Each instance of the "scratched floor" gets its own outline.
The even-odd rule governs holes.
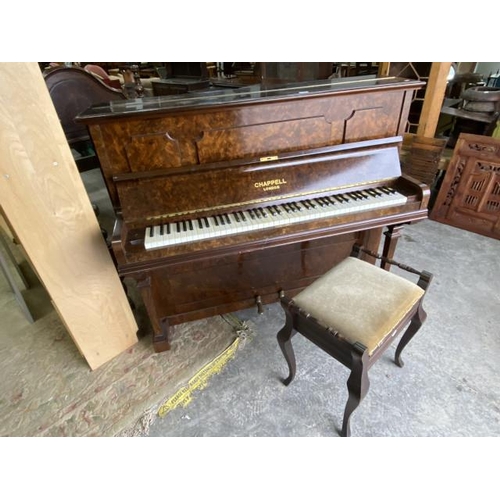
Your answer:
[[[500,318],[500,242],[428,220],[406,228],[397,250],[397,259],[418,268],[433,272],[435,277],[425,301],[429,319],[404,352],[405,367],[400,369],[393,362],[394,347],[390,348],[370,371],[370,391],[351,419],[353,436],[476,436],[500,436],[500,336],[498,330]],[[207,388],[197,394],[189,406],[175,409],[163,418],[155,419],[149,430],[149,436],[337,436],[347,395],[346,382],[349,371],[299,335],[294,338],[298,369],[294,382],[287,388],[279,381],[286,373],[286,365],[274,338],[284,319],[280,306],[269,307],[261,317],[253,310],[242,311],[238,316],[249,323],[253,333],[246,345],[221,373],[212,378]]]
[[[397,249],[397,259],[415,267],[433,272],[435,277],[425,302],[429,320],[404,351],[405,367],[400,369],[391,361],[395,348],[390,348],[370,372],[371,389],[352,419],[353,436],[444,436],[500,437],[500,336],[498,330],[500,318],[500,242],[428,220],[406,228]],[[260,316],[254,309],[240,312],[238,316],[249,325],[249,338],[219,374],[214,375],[203,390],[195,392],[191,403],[185,408],[176,408],[161,419],[149,411],[147,422],[131,434],[155,437],[196,436],[276,436],[337,437],[347,394],[347,370],[299,335],[294,340],[298,366],[297,378],[287,389],[280,381],[286,373],[286,365],[276,342],[276,332],[282,327],[284,316],[279,306],[273,305]],[[92,200],[101,208],[100,223],[111,232],[113,218],[109,211],[109,199],[96,171],[82,174]],[[95,435],[128,435],[135,422],[129,420],[120,428],[104,418],[105,432],[96,424]],[[65,334],[49,325],[59,349]],[[41,398],[37,392],[23,391],[22,398]],[[30,377],[35,378],[37,363],[30,363]],[[24,320],[13,299],[12,312]],[[23,435],[19,432],[0,432],[4,435]],[[70,355],[78,361],[78,354],[74,348]],[[0,397],[0,403],[22,404],[16,401],[4,401]],[[158,397],[151,409],[163,401]],[[54,356],[57,351],[51,348],[47,353]]]

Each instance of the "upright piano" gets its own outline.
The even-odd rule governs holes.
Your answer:
[[[111,246],[119,276],[133,278],[141,292],[154,332],[153,345],[157,352],[169,349],[170,327],[180,323],[277,301],[282,293],[293,296],[349,254],[354,243],[377,252],[386,227],[385,256],[392,257],[401,225],[427,218],[428,187],[400,173],[399,150],[413,94],[423,83],[399,78],[358,77],[328,81],[302,82],[273,87],[255,85],[243,88],[210,91],[189,95],[152,97],[93,106],[78,116],[78,121],[88,126],[97,152],[105,182],[116,213],[116,222]]]

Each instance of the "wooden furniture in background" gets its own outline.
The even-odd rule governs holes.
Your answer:
[[[430,186],[432,186],[438,173],[441,160],[447,141],[446,139],[437,139],[416,135],[412,135],[404,147],[406,153],[402,159],[402,171],[412,177]]]
[[[207,63],[203,62],[171,62],[164,65],[164,75],[160,75],[161,79],[152,82],[153,96],[181,94],[198,90],[208,89],[210,84],[207,67]]]
[[[92,369],[97,368],[137,342],[137,325],[98,224],[42,75],[36,63],[0,63],[0,98],[0,195],[3,210],[31,263],[53,302],[54,306],[78,348]]]
[[[379,76],[395,76],[419,80],[426,83],[426,87],[419,90],[416,94],[411,106],[407,126],[404,132],[432,138],[435,134],[444,97],[447,83],[447,79],[451,65],[450,62],[387,62],[379,64]]]
[[[87,71],[76,67],[65,67],[61,66],[44,72],[45,82],[70,148],[75,151],[74,155],[76,164],[80,172],[99,167],[99,160],[94,151],[87,127],[73,120],[78,114],[94,104],[105,103],[114,100],[124,100],[125,96],[122,91],[106,86],[104,82]]]
[[[472,134],[460,134],[454,150],[433,209],[431,215],[433,220],[464,229],[500,240],[500,139]]]
[[[293,295],[347,255],[355,242],[377,251],[384,226],[388,226],[386,253],[392,256],[398,232],[394,229],[406,223],[427,218],[428,187],[401,175],[398,152],[412,95],[423,84],[396,78],[373,78],[289,84],[279,89],[265,87],[197,94],[196,98],[179,96],[138,103],[135,107],[128,102],[105,108],[90,108],[78,118],[88,126],[101,162],[104,177],[119,221],[111,242],[120,275],[137,281],[154,329],[155,350],[168,350],[170,325],[277,301],[282,289]],[[263,223],[272,220],[273,204],[281,210],[321,212],[320,207],[358,201],[371,198],[371,208],[298,223],[288,219],[286,226],[270,227]],[[191,231],[206,219],[219,231],[225,225],[236,227],[236,212],[247,211],[248,220],[262,218],[256,229],[193,241]],[[382,191],[392,189],[405,197],[398,206],[377,206],[377,198],[383,199]],[[169,233],[179,238],[169,247],[147,248],[145,244],[151,233],[166,240]],[[363,197],[355,192],[364,188],[381,188]]]
[[[333,73],[333,62],[265,62],[259,63],[261,79],[263,83],[282,83],[291,82],[310,81],[326,79]]]

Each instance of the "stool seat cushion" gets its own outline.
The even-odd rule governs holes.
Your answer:
[[[339,332],[339,336],[351,343],[359,342],[367,348],[370,356],[385,338],[392,333],[409,311],[424,294],[424,290],[415,284],[401,277],[354,257],[348,257],[314,282],[295,297],[292,301],[307,313],[314,317],[323,325]]]

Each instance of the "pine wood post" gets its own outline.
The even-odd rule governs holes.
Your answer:
[[[451,62],[433,62],[431,68],[423,105],[417,130],[417,135],[426,137],[433,138],[435,134],[445,93],[447,83],[447,79],[451,66]]]
[[[378,78],[379,77],[384,77],[389,76],[390,66],[390,62],[379,62]]]
[[[137,325],[110,256],[54,107],[37,63],[0,63],[0,198],[3,211],[52,300],[54,305],[73,340],[91,368],[95,369],[137,342]]]

